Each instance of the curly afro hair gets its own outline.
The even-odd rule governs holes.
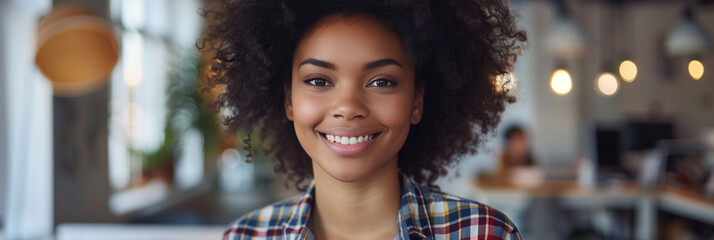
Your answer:
[[[284,86],[291,81],[292,54],[301,38],[314,23],[326,16],[334,14],[347,15],[366,14],[374,17],[393,30],[402,39],[407,55],[415,67],[415,82],[425,88],[423,120],[417,125],[412,125],[406,142],[398,153],[398,168],[421,184],[432,186],[435,180],[446,173],[446,169],[463,155],[475,153],[485,135],[494,133],[506,104],[516,101],[508,89],[502,87],[509,83],[498,76],[509,73],[526,40],[525,32],[516,28],[515,15],[502,0],[383,0],[377,1],[213,0],[203,12],[207,22],[207,28],[197,46],[210,54],[211,60],[204,84],[212,88],[221,86],[224,90],[212,107],[215,111],[228,112],[223,118],[229,132],[250,135],[255,128],[260,139],[267,140],[270,146],[268,150],[275,160],[274,170],[299,187],[313,176],[310,158],[299,143],[292,123],[285,117],[284,102]]]

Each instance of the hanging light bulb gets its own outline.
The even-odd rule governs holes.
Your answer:
[[[688,70],[691,77],[695,80],[700,80],[703,75],[704,71],[704,67],[702,63],[700,61],[696,60],[692,60],[688,65]]]
[[[596,88],[597,91],[602,94],[606,96],[611,96],[617,93],[617,92],[619,88],[619,84],[614,74],[608,72],[604,72],[598,76],[595,82]]]
[[[629,82],[633,82],[635,79],[637,75],[637,67],[635,63],[630,60],[626,60],[621,63],[619,67],[619,71],[620,75],[624,81]]]
[[[709,46],[709,40],[706,32],[700,23],[698,23],[694,17],[693,9],[690,7],[686,7],[683,16],[675,26],[669,33],[665,42],[665,48],[671,56],[685,56],[704,52]]]
[[[562,69],[557,69],[553,74],[550,82],[552,90],[556,93],[560,95],[565,95],[569,93],[571,91],[572,87],[572,80],[569,74],[566,70]]]
[[[581,57],[586,51],[585,35],[571,15],[562,1],[557,1],[556,6],[557,16],[551,28],[547,33],[546,40],[547,47],[554,55],[564,59],[572,59]]]

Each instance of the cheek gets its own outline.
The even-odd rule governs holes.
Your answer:
[[[371,109],[378,121],[387,126],[392,131],[398,134],[403,134],[405,139],[411,124],[410,121],[413,98],[413,96],[403,95],[405,96],[399,96],[391,97],[388,99],[379,100],[372,104],[372,108]]]
[[[322,120],[325,113],[327,107],[324,103],[324,101],[319,98],[305,94],[297,93],[292,95],[292,102],[294,122],[296,126],[296,131],[308,131],[307,126],[311,129]]]

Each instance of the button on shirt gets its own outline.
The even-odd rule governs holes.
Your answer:
[[[405,175],[400,173],[401,191],[401,203],[397,218],[399,229],[395,239],[405,240],[416,239],[486,239],[490,240],[503,239],[522,239],[515,225],[510,221],[506,215],[495,209],[477,202],[458,198],[423,186],[419,186]],[[312,207],[314,203],[315,186],[313,181],[303,194],[291,199],[279,202],[247,214],[236,221],[225,231],[223,239],[228,240],[257,239],[295,240],[315,240],[310,225],[310,218]]]

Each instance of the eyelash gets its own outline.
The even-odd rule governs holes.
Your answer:
[[[368,87],[372,85],[377,82],[381,81],[385,81],[385,82],[390,85],[384,86],[372,86],[375,87],[393,87],[397,85],[397,82],[383,78],[379,78],[372,81],[368,84]]]
[[[312,78],[304,81],[305,84],[315,87],[319,88],[328,87],[334,86],[331,82],[323,78]],[[367,86],[370,87],[393,87],[397,85],[397,82],[383,78],[379,78],[370,82]],[[385,83],[389,85],[383,86],[371,86],[374,84],[382,81],[387,82]],[[315,82],[320,81],[323,83],[319,85]]]
[[[327,80],[323,78],[310,78],[312,79],[305,80],[304,83],[310,86],[316,87],[319,88],[335,86],[332,83]],[[314,83],[317,81],[322,81],[325,83],[322,85],[318,85]]]

